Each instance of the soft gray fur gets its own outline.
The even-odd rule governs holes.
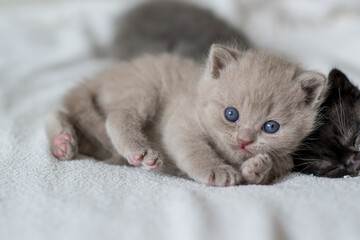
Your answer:
[[[113,45],[112,54],[116,57],[124,60],[128,60],[139,55],[146,53],[155,53],[166,52],[179,54],[183,56],[199,60],[205,59],[212,43],[230,43],[237,46],[238,49],[245,49],[249,48],[248,42],[242,34],[236,29],[217,17],[211,12],[189,4],[173,1],[151,1],[135,8],[130,11],[124,16],[118,19],[116,26],[117,31]]]
[[[72,160],[77,153],[86,154],[113,164],[129,164],[151,170],[157,169],[166,173],[184,174],[197,181],[213,186],[229,186],[239,184],[267,184],[289,172],[293,165],[290,154],[313,128],[318,107],[322,103],[327,84],[325,76],[315,72],[305,71],[296,65],[267,52],[253,50],[241,51],[214,43],[211,48],[206,66],[192,60],[169,54],[155,55],[145,55],[128,62],[123,62],[102,72],[69,91],[64,98],[63,111],[56,111],[49,116],[46,127],[53,154],[61,160]],[[281,127],[273,133],[266,132],[265,126],[269,120],[277,122]],[[238,118],[230,121],[226,116],[229,107],[238,113]],[[169,170],[167,166],[175,166],[175,171]]]

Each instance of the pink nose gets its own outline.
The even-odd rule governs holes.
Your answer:
[[[239,139],[238,137],[237,141],[239,145],[240,148],[243,149],[248,145],[252,143],[254,141],[250,140],[252,141],[246,141],[242,139]]]
[[[239,131],[237,137],[237,141],[240,149],[244,149],[247,145],[251,144],[254,140],[254,134],[249,130],[251,129],[243,129]]]

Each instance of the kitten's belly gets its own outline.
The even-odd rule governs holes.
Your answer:
[[[181,170],[176,167],[175,160],[173,155],[169,153],[168,144],[167,140],[171,134],[178,134],[175,132],[169,133],[169,125],[178,124],[188,124],[187,120],[182,118],[176,118],[176,122],[173,121],[173,116],[178,116],[179,109],[188,109],[184,105],[188,104],[191,100],[190,94],[186,97],[179,96],[175,96],[167,101],[162,103],[159,107],[156,115],[145,128],[144,132],[153,145],[155,149],[160,151],[163,156],[163,166],[161,172],[174,175],[182,176],[186,176]],[[188,115],[185,112],[184,115]]]
[[[163,152],[165,155],[166,151],[166,145],[163,140],[164,138],[164,131],[170,117],[173,113],[172,108],[171,106],[173,101],[169,100],[166,104],[159,104],[162,105],[158,107],[158,111],[152,120],[148,123],[144,129],[144,131],[149,140],[156,146],[156,148]]]

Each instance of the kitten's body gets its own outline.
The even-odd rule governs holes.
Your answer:
[[[123,59],[129,59],[146,52],[151,53],[167,52],[180,54],[200,61],[213,42],[234,42],[243,49],[249,48],[249,43],[241,33],[216,17],[210,12],[185,3],[170,1],[152,1],[139,6],[128,13],[119,21],[114,46],[116,57]],[[345,175],[356,176],[360,171],[360,156],[358,143],[350,142],[358,135],[360,110],[357,108],[360,96],[359,90],[350,83],[346,76],[337,70],[333,70],[329,76],[333,86],[321,108],[319,121],[324,123],[306,139],[298,151],[293,154],[295,165],[295,170],[319,176],[334,177],[341,177]]]
[[[152,1],[141,5],[132,10],[119,19],[116,28],[116,36],[113,45],[113,53],[116,57],[124,60],[128,60],[139,55],[146,53],[159,53],[164,52],[173,53],[198,60],[204,60],[212,43],[229,43],[236,44],[238,49],[246,50],[249,46],[248,42],[240,32],[219,18],[209,11],[186,3],[173,1]]]
[[[61,159],[72,159],[77,152],[88,154],[115,164],[124,164],[128,162],[132,165],[152,169],[157,168],[164,172],[171,172],[175,169],[178,174],[184,173],[191,178],[210,185],[223,186],[245,183],[247,184],[268,183],[274,179],[287,173],[293,166],[290,154],[313,127],[317,108],[320,104],[326,88],[326,79],[320,74],[304,71],[293,64],[267,53],[259,51],[240,52],[218,45],[213,45],[206,68],[193,61],[170,55],[152,56],[145,56],[128,63],[122,63],[102,73],[73,90],[65,97],[64,104],[65,112],[54,112],[47,122],[47,131],[54,155]],[[264,123],[269,120],[277,120],[282,126],[276,134],[265,133],[263,129]],[[230,122],[223,116],[228,106],[239,109],[240,118],[235,122]],[[299,115],[303,118],[300,122]]]
[[[319,115],[321,124],[303,143],[299,150],[293,154],[295,166],[295,170],[306,173],[318,176],[331,177],[342,177],[346,175],[354,176],[358,176],[360,172],[360,139],[358,136],[360,132],[360,92],[347,78],[343,73],[334,68],[329,74],[330,89],[326,99],[321,107],[321,111]]]

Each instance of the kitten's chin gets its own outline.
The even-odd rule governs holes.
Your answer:
[[[232,148],[235,152],[237,156],[242,159],[246,159],[254,156],[255,155],[252,151],[251,149],[247,148],[242,148],[237,145],[233,146],[232,147]]]
[[[239,149],[238,151],[240,156],[244,159],[247,159],[252,157],[256,155],[255,153],[254,155],[254,153],[247,149]]]

